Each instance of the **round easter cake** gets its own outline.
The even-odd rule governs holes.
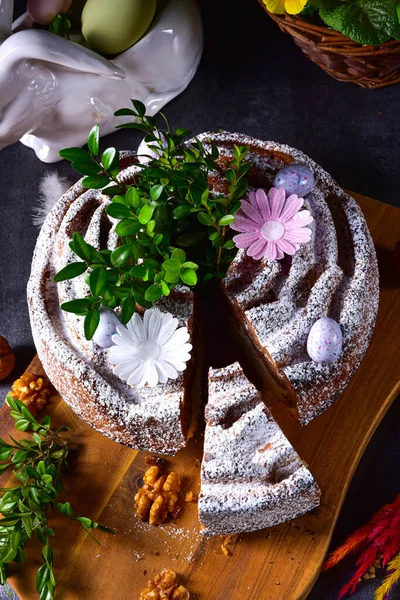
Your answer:
[[[76,232],[99,252],[115,251],[121,243],[115,232],[116,221],[106,213],[111,201],[106,190],[86,189],[80,180],[57,202],[45,221],[37,241],[28,288],[28,300],[32,329],[38,355],[48,376],[64,400],[90,425],[115,441],[137,448],[172,455],[184,446],[201,421],[200,414],[205,404],[205,437],[199,512],[205,533],[236,533],[278,524],[319,505],[319,487],[274,420],[267,406],[270,395],[279,398],[303,426],[327,409],[348,384],[368,348],[377,313],[379,295],[377,262],[373,243],[364,218],[356,202],[340,188],[324,170],[297,149],[236,134],[221,132],[203,134],[197,138],[203,145],[218,148],[217,167],[207,173],[211,198],[221,198],[229,188],[229,165],[237,145],[248,147],[248,186],[232,225],[238,250],[221,283],[217,300],[221,326],[262,378],[263,388],[259,391],[247,379],[238,363],[211,371],[204,351],[207,315],[201,292],[181,283],[146,310],[139,306],[127,326],[120,324],[118,311],[102,315],[110,342],[103,343],[98,336],[89,341],[85,336],[82,316],[60,309],[60,305],[91,295],[84,274],[55,284],[52,277],[75,260],[73,240]],[[134,152],[121,153],[118,181],[134,185],[141,168]]]

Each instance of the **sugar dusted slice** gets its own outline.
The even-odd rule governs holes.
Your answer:
[[[222,369],[209,369],[209,397],[206,409],[206,424],[203,461],[201,471],[201,492],[199,498],[199,515],[205,534],[230,534],[261,529],[282,523],[317,507],[320,500],[320,491],[312,475],[288,441],[262,400],[261,395],[245,376],[238,362]]]

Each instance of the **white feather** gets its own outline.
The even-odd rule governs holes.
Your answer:
[[[68,190],[71,185],[67,178],[61,176],[56,172],[46,172],[39,184],[39,195],[36,201],[36,205],[34,208],[32,218],[34,225],[41,227],[47,215],[61,196]]]

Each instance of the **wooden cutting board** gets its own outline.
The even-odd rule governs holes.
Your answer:
[[[306,427],[299,427],[281,406],[272,409],[281,426],[310,468],[322,490],[322,501],[319,509],[292,522],[255,533],[241,535],[237,542],[228,546],[231,555],[227,556],[221,550],[223,537],[205,539],[200,535],[196,504],[185,503],[176,521],[155,529],[138,521],[133,511],[133,501],[137,486],[145,468],[144,458],[148,453],[133,451],[106,439],[78,418],[58,395],[53,397],[47,409],[55,424],[69,424],[76,449],[65,483],[69,499],[78,514],[90,517],[115,530],[115,537],[98,532],[99,546],[75,523],[55,516],[50,524],[56,531],[53,545],[60,600],[137,600],[148,579],[166,567],[177,571],[195,600],[296,600],[305,599],[319,574],[346,491],[367,443],[399,391],[400,355],[400,314],[399,274],[396,270],[393,249],[400,236],[400,210],[352,193],[362,207],[376,245],[381,275],[381,294],[377,325],[368,351],[345,393],[322,415]],[[188,447],[170,460],[170,467],[182,475],[184,491],[198,491],[201,453],[201,437],[191,441]],[[40,555],[38,544],[32,543],[27,552],[27,564],[12,566],[9,582],[22,600],[37,599],[34,583]],[[13,426],[6,407],[0,412],[0,436],[5,437]],[[34,372],[43,373],[37,357],[28,368]],[[3,476],[1,486],[8,482],[7,476]]]

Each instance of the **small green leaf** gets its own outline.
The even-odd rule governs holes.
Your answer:
[[[50,578],[50,569],[47,564],[43,564],[38,570],[37,572],[36,579],[36,589],[39,594],[42,592],[43,588]]]
[[[236,179],[236,176],[235,172],[232,168],[228,168],[225,174],[226,179],[232,184],[234,183]]]
[[[91,519],[90,519],[86,517],[77,517],[77,520],[81,522],[82,524],[83,525],[87,527],[91,527],[92,523]]]
[[[89,176],[85,177],[82,181],[82,185],[87,188],[92,189],[101,189],[105,187],[109,183],[109,179],[107,176],[103,175],[92,175],[94,176]]]
[[[13,450],[13,448],[9,448],[5,447],[0,449],[0,461],[4,461],[5,460],[12,454]]]
[[[87,267],[86,263],[82,262],[74,262],[69,264],[58,272],[53,278],[53,282],[60,282],[66,280],[72,279],[82,274],[86,271]]]
[[[112,165],[117,155],[117,151],[114,147],[110,147],[104,151],[101,157],[101,162],[104,168],[104,170],[108,171]]]
[[[114,250],[111,255],[111,262],[113,266],[118,268],[124,265],[128,261],[131,256],[131,246],[127,245],[122,245]]]
[[[136,188],[132,187],[129,187],[125,195],[126,202],[128,206],[130,206],[136,209],[139,208],[139,207],[141,203],[140,196]]]
[[[162,296],[162,292],[161,288],[157,285],[153,284],[146,290],[145,295],[145,300],[153,302],[157,300]]]
[[[161,184],[155,184],[157,185],[153,185],[150,190],[150,194],[151,200],[155,201],[154,202],[158,200],[162,193],[164,189],[164,186]]]
[[[228,240],[224,245],[223,247],[228,250],[232,249],[236,247],[235,242],[234,244],[233,240]]]
[[[180,248],[175,248],[172,253],[171,258],[178,260],[182,265],[185,262],[186,258],[186,254],[184,250]]]
[[[87,340],[91,340],[99,324],[100,320],[100,311],[96,308],[89,311],[85,317],[84,324],[84,330],[85,336]]]
[[[151,207],[147,205],[145,205],[141,207],[141,208],[138,215],[138,218],[141,224],[147,224],[150,220],[153,214],[153,211]]]
[[[181,266],[181,264],[179,260],[171,258],[163,262],[162,265],[165,271],[172,273],[179,273]]]
[[[25,419],[20,419],[16,421],[15,426],[19,431],[26,431],[29,427],[31,422]]]
[[[72,168],[79,173],[83,175],[94,176],[98,175],[100,169],[98,165],[92,162],[77,161],[73,161],[71,164]]]
[[[82,259],[87,261],[91,261],[96,251],[96,249],[85,241],[82,236],[78,231],[73,234],[73,248],[75,253]]]
[[[186,268],[196,270],[200,267],[195,263],[191,261],[188,261],[182,264],[182,268]]]
[[[92,128],[89,134],[88,139],[88,146],[91,153],[93,155],[97,156],[99,152],[99,147],[100,129],[98,124],[95,124]]]
[[[199,212],[198,214],[197,212],[197,217],[198,221],[204,225],[209,226],[210,226],[214,223],[213,222],[210,216],[205,212]]]
[[[134,99],[131,100],[131,101],[137,113],[141,118],[145,116],[146,112],[146,107],[141,101]]]
[[[125,324],[129,322],[135,312],[136,304],[135,298],[132,296],[128,296],[124,301],[122,307],[120,318],[122,323]]]
[[[106,207],[106,213],[113,218],[119,219],[123,219],[128,218],[132,216],[132,211],[128,207],[123,204],[119,202],[115,202],[115,198],[114,201]]]
[[[59,152],[59,156],[69,161],[87,161],[91,160],[90,154],[86,149],[80,148],[71,147],[71,148],[64,149]]]
[[[181,280],[186,284],[190,286],[193,286],[197,284],[197,276],[196,272],[192,269],[187,268],[189,269],[182,269],[180,276]]]
[[[90,291],[93,297],[97,298],[103,294],[107,285],[107,272],[104,267],[100,267],[95,269],[90,273],[89,282]]]
[[[184,219],[188,217],[190,215],[191,211],[191,206],[187,204],[183,204],[178,206],[173,210],[173,218],[177,220]]]
[[[231,224],[235,219],[234,215],[231,215],[230,214],[223,216],[219,221],[219,225],[222,226],[227,226]]]
[[[130,219],[122,219],[115,228],[116,234],[122,237],[127,236],[134,235],[140,231],[142,226],[138,220]]]
[[[156,225],[156,221],[153,219],[151,219],[147,224],[146,230],[148,235],[151,236],[154,231]]]
[[[136,113],[132,110],[127,108],[123,108],[118,110],[114,113],[114,116],[134,116],[135,114]]]
[[[90,308],[92,304],[93,300],[88,298],[84,298],[82,299],[78,299],[66,302],[61,304],[62,310],[73,313],[78,314],[83,314],[87,312]]]
[[[164,280],[163,280],[159,283],[161,284],[161,288],[163,296],[169,296],[170,292],[170,290],[168,286]]]

